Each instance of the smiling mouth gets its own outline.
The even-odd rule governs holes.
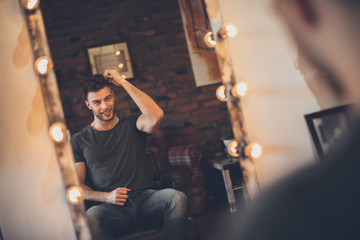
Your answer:
[[[111,115],[111,110],[107,111],[106,111],[101,114],[104,115],[108,117]]]

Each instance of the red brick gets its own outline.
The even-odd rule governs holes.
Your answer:
[[[120,102],[122,103],[117,103],[116,106],[116,110],[118,110],[125,109],[130,107],[129,104],[129,102]]]
[[[203,94],[199,94],[193,97],[193,100],[196,101],[200,101],[205,100],[214,99],[215,93],[201,93]]]
[[[156,33],[155,30],[148,30],[146,31],[135,33],[135,37],[150,36],[156,35],[154,34]]]
[[[199,108],[199,105],[196,103],[191,103],[193,104],[184,105],[180,107],[177,108],[178,112],[185,112],[197,109]]]
[[[227,104],[223,102],[222,102],[217,99],[215,99],[213,100],[201,102],[201,106],[202,108],[212,106],[216,106],[224,104]]]
[[[73,110],[71,111],[78,111],[84,108],[86,108],[85,104],[84,103],[80,103],[78,104],[72,105],[71,109]]]
[[[200,109],[192,112],[192,116],[206,116],[214,112],[213,108],[206,108],[202,109],[202,108]]]
[[[82,96],[83,94],[83,89],[72,89],[67,91],[67,96],[71,97],[74,96]]]
[[[199,118],[194,118],[190,120],[188,120],[186,121],[194,125],[198,125],[204,123],[204,121],[202,117],[197,117]]]
[[[169,101],[169,106],[174,106],[181,105],[185,104],[190,103],[190,98],[180,98],[178,99],[177,99]]]
[[[173,122],[175,122],[188,119],[191,117],[191,113],[189,112],[185,112],[187,113],[184,113],[176,115],[169,116],[170,120]]]
[[[151,96],[153,96],[163,93],[167,92],[166,91],[166,87],[161,87],[159,88],[152,89],[150,90],[146,90],[146,93]]]
[[[198,134],[191,135],[184,138],[186,142],[192,142],[190,143],[206,138],[206,135],[202,133],[198,133]]]
[[[220,113],[215,115],[209,116],[207,116],[206,119],[210,122],[211,122],[219,120],[227,118],[226,117],[225,113]]]

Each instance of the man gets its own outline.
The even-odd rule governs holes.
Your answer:
[[[74,134],[71,139],[78,175],[85,192],[85,199],[102,203],[88,209],[86,213],[89,221],[90,228],[95,239],[113,239],[115,235],[120,235],[137,225],[156,225],[163,224],[163,239],[186,239],[187,209],[187,199],[184,193],[172,189],[152,190],[155,184],[152,173],[148,170],[145,151],[146,145],[146,135],[155,132],[162,121],[164,114],[160,107],[146,94],[135,87],[126,80],[115,70],[106,70],[103,76],[98,74],[87,80],[84,87],[85,101],[86,106],[93,112],[94,118],[93,122],[78,133]],[[123,88],[138,106],[141,112],[140,116],[136,118],[120,119],[115,114],[115,96],[110,87],[110,83]],[[85,179],[91,179],[92,187],[85,185]]]
[[[308,60],[326,74],[328,83],[337,94],[339,98],[349,97],[354,103],[353,116],[353,124],[349,127],[351,134],[344,139],[337,150],[327,156],[323,164],[310,167],[301,171],[262,193],[239,224],[241,228],[233,237],[234,239],[251,240],[265,239],[269,240],[320,239],[360,239],[360,150],[359,146],[360,138],[360,76],[360,1],[356,0],[276,0],[276,8],[279,14],[285,22],[302,52],[306,54]]]

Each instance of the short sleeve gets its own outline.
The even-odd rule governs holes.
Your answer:
[[[71,143],[72,148],[74,156],[75,163],[76,162],[85,162],[85,159],[82,152],[79,144],[76,140],[75,136],[73,137],[72,137],[70,141]]]

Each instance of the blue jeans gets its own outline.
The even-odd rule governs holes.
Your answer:
[[[91,207],[86,212],[91,230],[94,239],[114,239],[114,237],[125,233],[139,225],[148,226],[163,226],[162,235],[162,239],[171,240],[175,239],[184,240],[187,236],[187,198],[185,194],[179,191],[172,189],[165,189],[159,190],[147,189],[128,193],[128,198],[124,206],[120,206],[105,203]]]

